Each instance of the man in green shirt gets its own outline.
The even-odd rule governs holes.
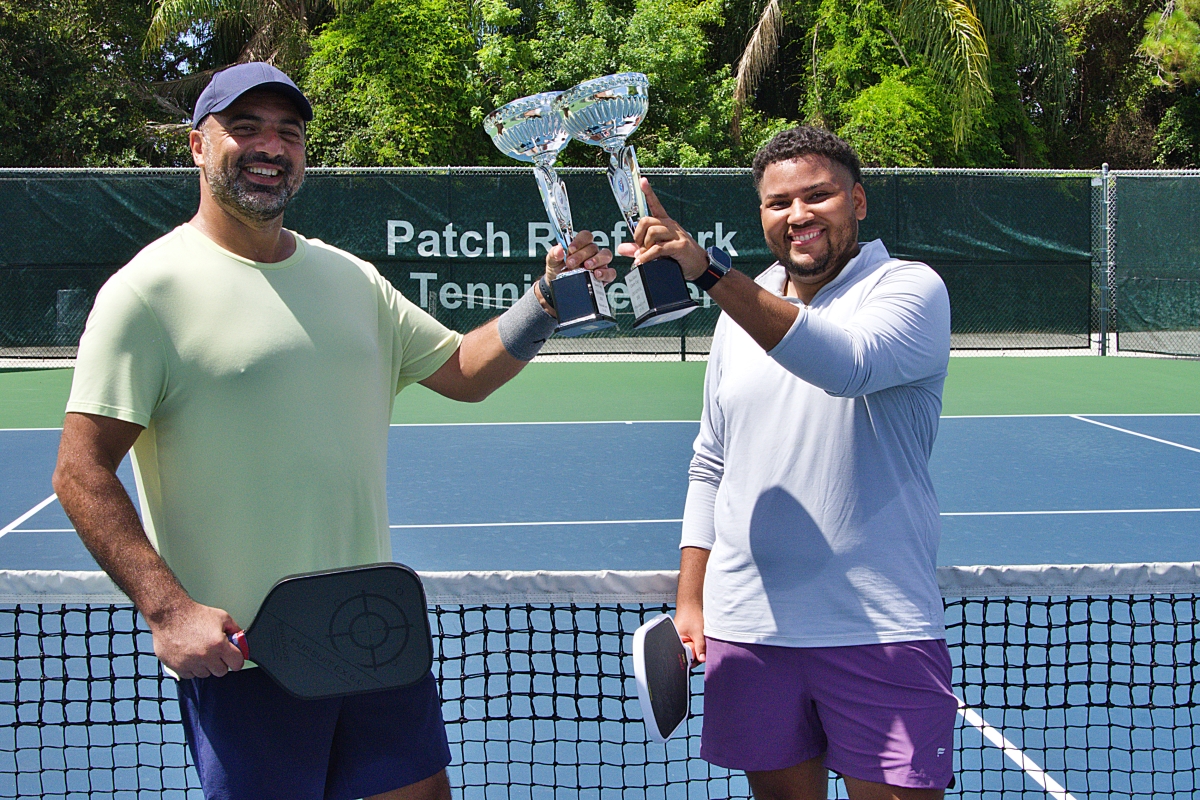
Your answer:
[[[512,377],[533,357],[556,323],[538,285],[503,315],[464,336],[447,329],[396,291],[370,263],[282,227],[283,210],[303,182],[309,102],[287,76],[266,64],[243,64],[218,73],[197,102],[189,144],[200,172],[201,204],[194,218],[149,245],[102,287],[82,336],[53,485],[87,548],[148,620],[159,660],[178,676],[184,724],[207,798],[449,798],[446,739],[433,675],[413,688],[333,701],[301,701],[282,692],[256,669],[241,670],[244,659],[226,637],[249,623],[271,585],[284,575],[391,560],[385,489],[386,440],[395,394],[414,381],[456,400],[479,401]],[[582,266],[611,281],[611,252],[598,249],[584,231],[565,255],[558,247],[547,258],[547,275]],[[115,473],[117,466],[131,447],[143,514],[141,520]]]

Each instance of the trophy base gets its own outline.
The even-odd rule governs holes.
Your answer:
[[[578,269],[557,275],[549,284],[560,322],[554,333],[564,336],[577,336],[602,330],[616,325],[603,285],[590,270]]]
[[[670,258],[661,258],[635,266],[627,276],[626,281],[635,316],[634,328],[639,329],[679,319],[697,309],[699,305],[692,299],[678,262]]]

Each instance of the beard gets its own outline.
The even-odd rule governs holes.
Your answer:
[[[780,242],[771,241],[767,244],[772,253],[789,274],[799,279],[818,277],[832,270],[840,270],[857,253],[858,223],[857,219],[852,218],[849,222],[837,228],[826,228],[829,239],[829,246],[824,253],[801,262],[794,259],[791,253],[790,242],[786,237]]]
[[[245,154],[232,165],[205,164],[205,173],[211,192],[220,205],[233,209],[246,218],[262,223],[278,218],[303,184],[303,164],[298,175],[294,163],[282,156],[270,157],[260,154]],[[267,165],[281,169],[283,179],[277,186],[264,186],[253,183],[244,177],[245,169],[256,164]]]

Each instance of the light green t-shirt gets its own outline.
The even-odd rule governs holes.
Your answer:
[[[388,427],[395,395],[402,387],[430,376],[454,353],[462,339],[402,296],[372,265],[324,243],[295,235],[296,252],[282,263],[259,263],[235,256],[186,223],[148,246],[102,287],[82,335],[68,410],[117,418],[145,427],[132,450],[146,533],[194,600],[227,610],[240,625],[248,626],[273,582],[290,574],[391,560],[385,485]]]

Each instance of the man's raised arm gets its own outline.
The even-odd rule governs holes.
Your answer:
[[[468,333],[455,353],[436,371],[419,383],[451,399],[470,402],[481,401],[517,374],[535,355],[557,326],[557,314],[543,294],[539,281],[505,313]],[[561,245],[557,245],[547,254],[545,280],[550,281],[560,272],[581,268],[592,270],[602,282],[607,283],[615,279],[615,270],[608,266],[612,258],[612,253],[595,245],[590,231],[580,231],[571,244],[570,251],[564,256]]]

